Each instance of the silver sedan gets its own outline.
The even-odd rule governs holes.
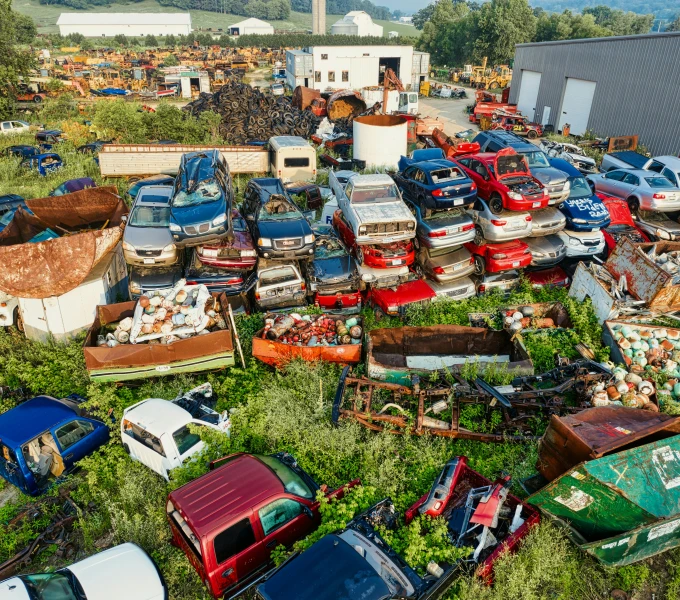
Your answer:
[[[543,209],[532,211],[531,214],[533,224],[532,228],[531,237],[545,236],[556,233],[566,227],[566,216],[555,207],[549,207]]]
[[[666,178],[653,172],[641,170],[616,169],[602,174],[594,174],[588,175],[587,179],[594,191],[607,194],[627,200],[630,209],[634,214],[638,209],[666,212],[680,210],[680,190],[669,182]]]
[[[485,241],[496,242],[508,241],[526,237],[532,234],[533,222],[530,212],[509,211],[505,210],[498,214],[493,214],[485,201],[478,197],[473,206],[466,210],[475,224],[475,234],[474,243],[481,246]]]
[[[527,238],[525,241],[529,247],[532,257],[531,265],[536,266],[551,266],[557,264],[566,256],[567,250],[565,245],[561,238],[557,235],[549,235],[542,237],[535,237]]]
[[[646,211],[638,211],[637,215],[633,215],[633,219],[635,220],[638,227],[643,231],[653,240],[661,240],[676,241],[680,240],[680,223],[671,219],[665,214],[660,212]]]

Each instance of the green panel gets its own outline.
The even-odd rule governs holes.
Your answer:
[[[618,490],[602,483],[588,473],[584,467],[596,461],[589,463],[583,463],[559,478],[529,498],[528,502],[537,506],[550,514],[566,521],[586,539],[596,540],[626,532],[638,526],[656,521],[655,517],[624,497]]]
[[[680,435],[621,452],[589,462],[585,467],[591,476],[604,484],[616,489],[633,504],[640,506],[646,511],[658,517],[671,517],[680,513]]]
[[[90,378],[95,381],[110,382],[126,381],[181,373],[196,372],[226,368],[235,365],[234,352],[214,356],[175,362],[165,365],[156,365],[93,370],[89,371]]]

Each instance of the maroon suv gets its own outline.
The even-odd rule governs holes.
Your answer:
[[[232,598],[257,581],[271,565],[270,554],[279,545],[290,546],[317,528],[320,523],[319,502],[316,497],[319,490],[328,498],[342,497],[346,488],[360,483],[356,479],[344,487],[331,491],[324,485],[320,486],[298,465],[293,457],[286,453],[265,456],[242,454],[232,455],[211,463],[211,471],[169,494],[166,510],[173,537],[173,543],[182,549],[208,589],[214,597]]]

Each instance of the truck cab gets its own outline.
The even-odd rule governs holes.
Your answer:
[[[400,192],[391,177],[381,174],[363,175],[355,174],[348,178],[347,182],[344,186],[333,171],[329,175],[329,183],[344,217],[351,228],[357,245],[387,244],[415,238],[416,220],[402,199]]]

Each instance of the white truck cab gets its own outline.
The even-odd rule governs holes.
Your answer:
[[[348,178],[344,186],[333,171],[329,173],[329,184],[342,211],[354,234],[356,243],[360,245],[377,244],[386,244],[415,238],[416,222],[415,218],[404,202],[396,185],[390,176],[383,174],[360,175],[355,174]]]
[[[230,421],[227,413],[219,414],[202,402],[209,402],[212,397],[212,387],[208,382],[171,401],[154,398],[144,400],[126,409],[121,420],[121,436],[124,447],[132,459],[142,463],[163,477],[168,481],[170,470],[180,466],[189,458],[203,449],[204,445],[198,434],[190,431],[189,425],[208,427],[228,434],[230,427]]]

